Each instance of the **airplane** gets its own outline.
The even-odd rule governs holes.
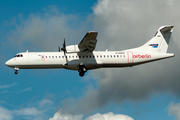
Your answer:
[[[143,45],[139,47],[121,51],[94,51],[97,41],[97,36],[98,32],[94,31],[89,31],[78,45],[74,45],[66,46],[65,39],[64,40],[63,47],[61,48],[62,52],[60,52],[60,46],[58,52],[28,52],[28,51],[16,54],[12,59],[8,60],[5,64],[15,70],[15,74],[18,74],[18,70],[21,69],[38,69],[59,68],[63,68],[71,70],[75,70],[79,72],[79,76],[83,77],[85,73],[89,70],[91,70],[101,68],[105,68],[126,67],[130,67],[146,63],[155,61],[172,57],[176,56],[175,55],[174,53],[167,53],[167,51],[170,39],[174,26],[168,25],[164,25],[166,26],[161,26],[156,33],[153,38]]]

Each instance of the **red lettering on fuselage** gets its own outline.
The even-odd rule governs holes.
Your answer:
[[[144,55],[136,54],[138,55],[133,55],[133,58],[151,58],[151,55],[146,54]]]

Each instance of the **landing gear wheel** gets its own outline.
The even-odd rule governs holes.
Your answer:
[[[79,71],[78,69],[79,75],[79,76],[83,77],[85,73],[86,71],[87,73],[87,69],[85,65],[79,65]]]
[[[15,71],[15,74],[18,74],[18,71]]]
[[[83,77],[84,76],[84,72],[79,72],[79,76]]]

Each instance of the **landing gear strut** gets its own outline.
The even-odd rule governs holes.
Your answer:
[[[15,74],[19,74],[18,73],[19,68],[14,68],[15,72]]]
[[[79,71],[78,69],[79,75],[79,76],[83,77],[85,73],[86,71],[87,73],[87,67],[86,69],[85,65],[79,65]]]

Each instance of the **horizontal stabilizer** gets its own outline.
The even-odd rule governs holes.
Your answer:
[[[164,27],[160,27],[159,32],[160,30],[162,34],[166,34],[168,32],[172,32],[174,26],[162,26]]]

